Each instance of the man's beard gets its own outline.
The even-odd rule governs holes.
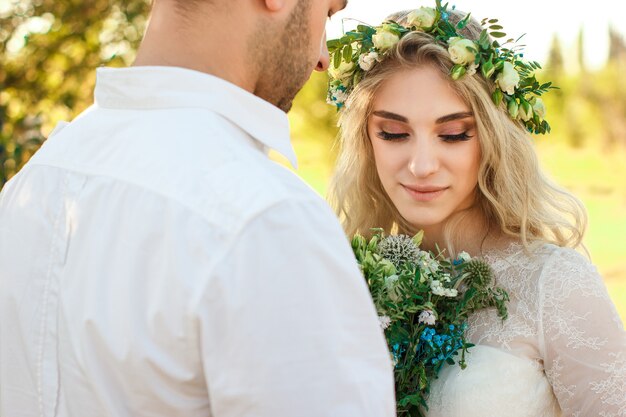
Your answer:
[[[254,38],[251,43],[251,55],[256,58],[255,62],[258,67],[259,78],[254,93],[261,98],[273,104],[287,113],[292,105],[293,99],[308,79],[316,63],[316,58],[309,56],[310,38],[309,14],[311,6],[311,0],[300,0],[292,12],[284,29],[280,35],[273,33],[274,28],[263,27],[256,31]]]

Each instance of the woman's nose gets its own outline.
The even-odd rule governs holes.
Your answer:
[[[411,151],[412,154],[409,160],[409,170],[416,178],[425,178],[433,174],[438,170],[440,165],[439,161],[437,148],[436,144],[427,139],[417,139]]]

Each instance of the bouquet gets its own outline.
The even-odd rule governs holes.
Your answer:
[[[397,409],[397,416],[423,416],[423,410],[428,410],[426,401],[431,384],[445,363],[466,368],[465,354],[472,345],[465,338],[468,316],[479,309],[495,307],[502,320],[507,317],[506,303],[509,299],[506,291],[495,286],[492,272],[489,265],[462,252],[453,260],[443,256],[442,251],[436,254],[419,249],[423,236],[423,231],[412,237],[405,235],[394,235],[384,236],[382,229],[374,229],[375,233],[369,241],[359,235],[353,236],[352,245],[357,261],[366,280],[379,316],[381,326],[384,330],[394,366]]]

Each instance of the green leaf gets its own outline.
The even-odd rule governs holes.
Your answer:
[[[341,64],[342,56],[339,52],[338,52],[334,54],[333,58],[333,62],[334,68],[339,68],[340,64]]]
[[[506,33],[502,32],[499,32],[495,31],[497,32],[492,32],[489,34],[493,37],[497,38],[501,38],[506,36]]]
[[[500,25],[490,25],[489,28],[495,30],[500,30],[504,28]]]
[[[464,19],[458,22],[458,23],[456,26],[456,28],[460,30],[466,27],[467,24],[470,18],[471,13],[468,13]]]
[[[341,44],[340,40],[336,39],[331,40],[327,41],[327,48],[331,51],[335,49],[341,45]]]
[[[349,44],[345,46],[343,50],[343,60],[346,62],[351,62],[352,58],[352,54],[353,50],[352,48],[352,44]]]
[[[451,76],[453,80],[457,80],[462,77],[466,73],[466,69],[465,66],[456,64],[452,67],[451,72]]]
[[[419,247],[421,244],[424,236],[424,232],[425,231],[421,230],[415,235],[414,235],[412,239],[415,244]]]
[[[497,23],[498,21],[498,19],[490,19],[488,22],[491,24]]]
[[[490,42],[489,37],[489,36],[486,30],[482,30],[479,39],[479,45],[484,49],[489,49]]]

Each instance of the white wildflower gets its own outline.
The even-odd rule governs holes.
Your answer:
[[[418,318],[418,322],[421,323],[432,326],[436,324],[436,318],[434,314],[431,310],[425,310],[420,313],[420,314]]]
[[[348,97],[344,87],[341,85],[330,89],[327,99],[327,103],[332,105],[336,105],[340,107],[344,104]]]
[[[476,63],[470,63],[466,69],[466,74],[469,76],[471,76],[475,74],[478,67],[478,64]]]
[[[457,258],[463,261],[464,262],[469,262],[471,259],[471,257],[467,252],[463,251],[458,254]]]
[[[396,290],[396,285],[399,278],[399,276],[395,274],[385,278],[385,287],[386,287],[389,298],[392,302],[394,302],[398,301],[400,297],[399,296],[398,292]]]
[[[360,56],[359,57],[359,61],[358,61],[360,68],[364,70],[364,71],[368,71],[373,67],[374,63],[380,61],[378,53],[376,51],[372,51],[368,53]]]
[[[391,318],[385,315],[384,316],[380,316],[378,317],[380,325],[383,330],[388,328],[390,326],[391,322]]]
[[[420,251],[418,255],[419,262],[420,266],[424,272],[431,275],[436,274],[440,267],[438,261],[432,257],[431,253],[424,251]]]
[[[459,292],[455,289],[451,289],[445,288],[441,282],[441,281],[437,280],[433,280],[431,283],[431,290],[434,295],[442,296],[447,297],[456,297],[458,293]]]

